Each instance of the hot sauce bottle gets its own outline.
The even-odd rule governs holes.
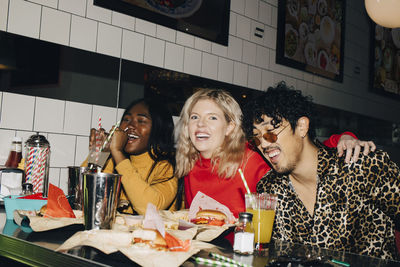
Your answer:
[[[14,137],[12,141],[10,152],[7,160],[5,164],[5,167],[10,168],[18,168],[18,164],[19,164],[22,158],[22,139],[19,137]]]

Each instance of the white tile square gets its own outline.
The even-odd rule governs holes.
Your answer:
[[[258,19],[258,14],[259,4],[258,6],[259,0],[245,0],[245,13],[244,11],[245,16],[250,18],[257,19]]]
[[[85,16],[86,10],[86,0],[59,0],[58,9],[71,13],[81,16]]]
[[[228,49],[228,47],[226,46],[221,45],[216,43],[212,43],[211,50],[212,53],[219,56],[223,57],[227,57]]]
[[[79,16],[72,15],[71,29],[70,38],[70,46],[77,48],[94,52],[95,50],[96,52],[97,32],[98,22],[90,19],[83,18]]]
[[[6,31],[8,16],[8,0],[0,0],[0,30],[5,31]]]
[[[75,157],[75,161],[74,166],[80,166],[87,157],[89,152],[89,137],[87,136],[77,136],[76,144]]]
[[[167,42],[166,44],[165,57],[165,62],[164,66],[166,69],[170,69],[175,71],[182,72],[183,70],[184,51],[184,47],[182,46]]]
[[[165,41],[151,37],[147,36],[145,36],[145,44],[144,59],[144,63],[155,66],[162,67],[163,67],[164,61]]]
[[[92,106],[87,104],[80,103],[67,101],[66,103],[65,110],[64,129],[64,133],[82,135],[88,136],[90,132]]]
[[[198,50],[200,50],[206,52],[211,52],[211,42],[202,38],[196,37],[195,36],[194,48]]]
[[[0,122],[0,128],[16,129],[23,130],[33,130],[33,119],[34,109],[35,97],[31,96],[3,92],[2,106]]]
[[[240,61],[242,60],[243,48],[243,40],[234,36],[229,36],[228,56],[228,58],[238,61]]]
[[[36,135],[37,133],[38,132],[30,131],[21,131],[17,130],[15,135],[22,138],[22,145],[23,143],[22,150],[22,154],[24,158],[25,156],[25,143],[32,135]],[[43,135],[48,136],[45,134],[41,133],[39,134]]]
[[[148,21],[137,18],[136,17],[136,22],[135,29],[136,31],[141,33],[155,37],[156,35],[156,24]]]
[[[93,128],[97,128],[98,126],[98,121],[100,116],[101,118],[102,127],[108,132],[112,127],[114,125],[117,123],[117,112],[116,108],[107,107],[105,106],[93,105],[91,124],[92,129]]]
[[[190,74],[198,76],[200,76],[201,70],[201,51],[189,48],[185,48],[184,51],[184,72]]]
[[[255,65],[256,61],[256,49],[257,45],[251,42],[245,41],[243,41],[243,56],[242,58],[243,62],[248,64]]]
[[[66,168],[60,168],[59,184],[59,188],[63,190],[64,194],[67,194],[68,192],[68,169]]]
[[[238,62],[234,62],[234,69],[233,74],[234,72],[233,79],[233,84],[243,86],[247,86],[248,74],[248,65]]]
[[[13,137],[17,136],[15,130],[12,130],[0,129],[0,165],[4,165],[7,160],[10,150]]]
[[[231,11],[233,11],[240,14],[244,14],[245,8],[245,0],[231,0]]]
[[[48,134],[48,140],[50,144],[51,153],[50,158],[50,167],[65,167],[74,165],[74,161],[76,142],[76,136],[72,135],[54,134]]]
[[[264,35],[265,33],[264,28],[264,24],[260,23],[256,21],[252,20],[251,23],[251,30],[252,30],[250,38],[251,41],[260,45],[263,45],[264,39]],[[255,34],[263,36],[261,38]]]
[[[21,0],[14,0],[9,2],[9,7],[8,30],[9,32],[18,34],[34,38],[38,38],[39,36],[40,25],[41,9],[40,5],[25,1]]]
[[[248,87],[254,89],[260,90],[261,88],[262,76],[262,72],[260,68],[249,66],[248,79]]]
[[[63,131],[64,119],[65,101],[57,100],[48,98],[36,97],[35,111],[34,122],[34,131],[38,131],[58,133],[62,133]]]
[[[30,0],[28,1],[33,2],[41,5],[50,7],[55,8],[57,8],[58,0]]]
[[[272,15],[272,11],[271,6],[263,1],[260,1],[259,5],[258,16],[260,22],[267,25],[271,25]]]
[[[112,56],[120,58],[121,53],[122,30],[122,29],[117,27],[102,23],[99,23],[98,28],[97,48],[97,52],[103,54]]]
[[[40,35],[40,39],[43,40],[52,42],[64,45],[68,45],[69,43],[70,30],[71,20],[71,14],[53,9],[51,8],[43,7],[42,12],[41,30]]]
[[[276,28],[277,26],[278,15],[278,11],[277,7],[272,7],[271,10],[272,10],[271,25],[272,27]]]
[[[189,35],[189,34],[178,31],[177,32],[176,39],[176,43],[184,46],[193,48],[194,46],[194,41],[195,37],[193,35]]]
[[[160,25],[156,25],[156,37],[164,40],[170,42],[175,43],[176,41],[176,30]]]
[[[136,19],[134,17],[121,13],[113,11],[112,14],[112,23],[114,26],[118,26],[123,28],[126,29],[134,31],[135,29],[135,23]]]
[[[87,18],[88,18],[100,21],[106,23],[110,24],[111,22],[111,13],[112,11],[108,9],[93,5],[93,0],[87,0],[87,10],[86,14]]]
[[[228,83],[232,83],[233,79],[233,69],[234,64],[232,60],[227,59],[220,57],[219,56],[218,69],[218,80],[221,81]]]
[[[144,35],[142,34],[126,30],[123,30],[122,45],[122,58],[130,60],[137,62],[143,62],[144,54]]]
[[[202,55],[202,61],[201,76],[207,78],[217,80],[218,76],[218,56],[213,55],[208,53],[203,52]]]
[[[237,14],[233,12],[230,12],[229,30],[229,34],[232,35],[236,36],[237,30]]]
[[[277,39],[276,34],[277,36],[277,30],[274,28],[270,28],[272,27],[265,26],[264,31],[264,46],[265,46],[272,49],[276,49],[276,43]]]
[[[251,25],[251,21],[249,18],[239,15],[237,15],[237,31],[236,33],[237,37],[247,40],[250,40]]]
[[[270,59],[269,64],[270,68],[269,69],[274,72],[280,73],[281,71],[281,65],[283,68],[283,65],[277,64],[275,60],[276,58],[276,57],[275,53],[271,52],[270,55]]]
[[[54,168],[50,167],[49,170],[49,184],[52,184],[58,187],[59,187],[60,173],[60,168]],[[50,165],[51,167],[51,163],[50,161]]]
[[[268,69],[269,65],[269,49],[259,45],[257,45],[256,52],[256,66],[257,66],[264,69]]]
[[[265,1],[273,6],[277,7],[278,5],[278,0],[262,0]]]

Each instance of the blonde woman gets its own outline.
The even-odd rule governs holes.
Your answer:
[[[255,192],[257,182],[271,169],[256,151],[251,149],[246,141],[244,132],[242,128],[242,112],[238,103],[228,92],[218,89],[200,89],[187,99],[181,111],[180,118],[175,130],[178,137],[177,143],[175,176],[184,178],[184,187],[185,207],[189,208],[194,196],[200,191],[227,206],[237,218],[239,213],[245,210],[244,195],[246,191],[238,170],[242,169],[250,191]],[[342,137],[335,135],[323,143],[331,147],[337,146],[341,149],[347,143],[347,150],[351,150],[359,145],[347,131]]]

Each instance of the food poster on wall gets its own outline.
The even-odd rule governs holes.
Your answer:
[[[394,94],[400,96],[400,28],[386,28],[376,24],[373,24],[373,29],[372,33],[374,34],[372,47],[374,48],[373,55],[373,88],[377,91]]]
[[[293,67],[299,68],[331,79],[342,80],[342,65],[343,37],[344,1],[324,0],[288,0],[280,2],[279,13],[278,37],[277,56],[277,62],[283,64]]]

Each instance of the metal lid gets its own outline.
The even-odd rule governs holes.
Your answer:
[[[26,141],[26,145],[33,146],[37,146],[41,147],[45,146],[49,146],[49,143],[45,137],[46,136],[40,135],[38,132],[37,134],[30,136],[28,140]]]
[[[22,142],[22,138],[20,137],[16,137],[18,136],[14,137],[13,136],[12,142],[20,142],[21,143]]]
[[[253,214],[252,213],[244,212],[240,212],[239,215],[239,220],[243,220],[252,221]]]

